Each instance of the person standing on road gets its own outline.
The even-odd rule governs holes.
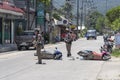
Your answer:
[[[44,35],[45,35],[44,32],[41,32],[42,42],[42,49],[44,49],[44,42],[45,44]]]
[[[39,34],[39,30],[35,30],[35,35],[33,39],[34,39],[35,43],[34,42],[36,49],[36,53],[38,57],[38,64],[42,64],[42,63],[41,50],[43,46],[43,39],[41,34]]]
[[[66,35],[65,38],[66,47],[67,51],[67,57],[70,57],[71,55],[71,47],[73,39],[72,38],[72,32],[69,31]]]

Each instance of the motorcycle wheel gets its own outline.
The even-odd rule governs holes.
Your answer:
[[[87,60],[87,57],[85,56],[82,57],[84,58],[82,59]]]
[[[19,52],[22,48],[20,45],[18,48]]]
[[[104,54],[102,58],[102,59],[106,61],[107,60],[111,59],[111,55],[109,54]]]
[[[88,60],[87,56],[84,56],[83,58],[84,60]]]

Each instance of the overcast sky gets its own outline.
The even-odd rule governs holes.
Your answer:
[[[98,8],[96,9],[102,13],[105,13],[106,11],[106,0],[93,0],[95,4],[95,6]],[[120,0],[107,0],[107,8],[108,10],[113,7],[120,5]],[[59,7],[63,5],[65,2],[65,0],[53,0],[53,3],[55,7]],[[80,4],[81,4],[81,0],[80,0]],[[76,9],[75,7],[74,11]]]

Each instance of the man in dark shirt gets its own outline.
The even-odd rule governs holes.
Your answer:
[[[67,57],[70,57],[71,55],[71,47],[73,39],[72,38],[72,32],[68,32],[66,35],[65,40],[67,52]]]

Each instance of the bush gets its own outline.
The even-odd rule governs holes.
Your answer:
[[[119,57],[120,57],[120,49],[114,49],[112,53],[112,56]]]
[[[54,18],[60,21],[63,19],[56,13],[54,13],[53,16]]]

